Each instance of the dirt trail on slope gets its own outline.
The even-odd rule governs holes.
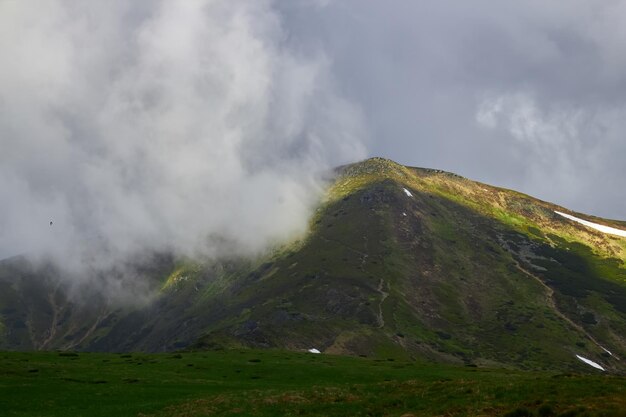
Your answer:
[[[378,324],[377,328],[383,328],[385,324],[382,307],[383,303],[390,293],[384,290],[386,284],[383,278],[381,278],[376,289],[377,292],[381,295],[381,299],[378,306],[377,320]],[[361,259],[361,268],[365,273],[365,267],[367,259],[369,255],[367,253],[354,248],[340,241],[320,236],[321,240],[322,240],[328,243],[332,242],[341,245],[359,255]],[[365,250],[367,250],[368,241],[367,236],[362,236],[365,241]]]
[[[554,298],[554,290],[549,286],[542,281],[541,278],[524,268],[520,264],[517,260],[514,260],[516,268],[526,275],[530,277],[536,281],[546,290],[547,294],[547,299],[549,304],[555,312],[557,316],[566,322],[575,329],[583,334],[592,342],[601,349],[605,350],[602,345],[581,326],[573,321],[559,310]],[[615,359],[620,360],[617,357],[612,355]]]
[[[60,314],[61,308],[57,305],[56,300],[57,291],[59,287],[59,284],[57,284],[52,292],[49,294],[48,299],[51,306],[53,314],[52,319],[48,333],[48,337],[43,341],[39,347],[39,349],[43,349],[47,347],[49,343],[53,340],[56,334],[57,329],[58,321]]]
[[[90,337],[101,322],[110,314],[105,306],[103,307],[100,313],[92,325],[79,340],[69,345],[68,350],[80,345],[83,342],[89,337]]]
[[[389,293],[383,290],[385,283],[384,279],[381,278],[379,284],[377,288],[377,290],[381,295],[381,299],[378,308],[378,313],[377,317],[378,323],[379,323],[378,328],[383,328],[385,325],[383,314],[382,306],[386,298],[388,297]]]

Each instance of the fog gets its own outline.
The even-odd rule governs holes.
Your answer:
[[[88,280],[92,273],[135,260],[147,253],[169,251],[189,257],[250,256],[303,232],[323,187],[319,176],[334,166],[366,157],[360,109],[337,94],[329,60],[322,50],[307,52],[288,47],[282,19],[269,1],[117,1],[95,2],[48,0],[38,2],[0,1],[0,139],[0,258],[22,253],[39,260],[52,260],[74,279]]]

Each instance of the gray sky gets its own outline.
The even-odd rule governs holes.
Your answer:
[[[369,136],[368,153],[388,157],[405,164],[445,169],[478,180],[519,190],[582,212],[626,220],[626,41],[626,1],[473,1],[384,1],[360,0],[295,2],[286,0],[280,3],[290,43],[306,50],[323,50],[329,57],[342,94],[362,107]]]
[[[404,164],[449,170],[477,180],[511,188],[590,214],[626,219],[625,163],[626,149],[626,1],[508,2],[481,1],[251,0],[126,1],[86,2],[76,0],[0,1],[0,197],[0,257],[27,251],[62,260],[74,269],[109,265],[141,251],[173,249],[188,255],[251,254],[270,244],[301,233],[321,188],[315,172],[369,156],[386,156]]]

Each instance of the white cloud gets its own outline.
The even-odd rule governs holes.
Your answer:
[[[480,102],[476,114],[476,120],[481,126],[491,129],[501,128],[513,138],[519,141],[556,148],[566,145],[570,142],[577,139],[583,118],[580,110],[553,109],[546,111],[541,110],[532,96],[525,93],[515,93],[513,94],[503,94],[492,97],[485,98]]]
[[[322,54],[304,54],[287,46],[281,18],[269,1],[190,0],[182,1],[85,3],[71,0],[32,2],[0,2],[0,52],[4,58],[0,70],[0,196],[0,256],[26,252],[52,257],[68,268],[106,267],[148,250],[172,250],[189,255],[252,254],[304,230],[309,213],[320,192],[319,173],[335,165],[365,156],[359,109],[335,93],[328,59]]]
[[[534,189],[536,193],[545,198],[575,200],[589,198],[591,188],[600,193],[606,187],[605,183],[615,182],[616,178],[607,178],[608,170],[615,169],[620,157],[615,151],[623,147],[623,132],[626,128],[626,107],[618,106],[611,108],[604,106],[576,106],[566,103],[552,103],[542,105],[532,94],[524,92],[489,94],[480,101],[475,114],[477,124],[488,131],[493,131],[500,140],[507,142],[525,162],[528,171],[525,187]],[[595,205],[599,207],[603,205],[602,199],[595,198]],[[601,196],[606,199],[612,198],[612,193]]]

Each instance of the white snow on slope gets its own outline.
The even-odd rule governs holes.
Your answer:
[[[600,370],[605,371],[605,369],[597,363],[581,356],[579,355],[575,355],[578,359],[587,364],[591,366]]]
[[[412,194],[408,189],[404,188],[403,188],[404,191],[407,196],[412,197],[414,196]]]
[[[314,348],[312,348],[307,351],[310,353],[319,354],[321,353],[318,349]]]
[[[626,237],[626,230],[623,230],[595,223],[585,220],[576,217],[568,214],[557,211],[555,213],[566,218],[582,224],[586,226],[605,233],[619,236]]]

